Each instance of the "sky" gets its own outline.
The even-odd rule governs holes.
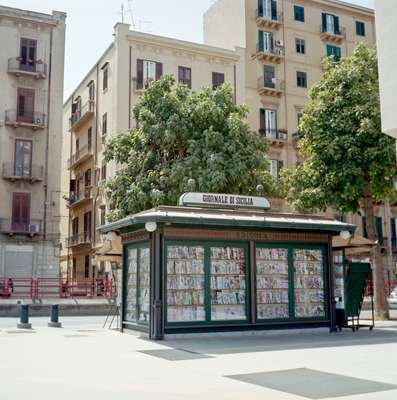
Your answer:
[[[202,16],[215,0],[77,0],[0,0],[0,5],[48,13],[54,10],[67,12],[67,20],[64,99],[68,97],[88,71],[95,63],[112,41],[113,28],[114,24],[122,19],[121,7],[124,3],[124,22],[131,23],[131,8],[136,29],[146,32],[190,41],[203,42],[202,25]],[[374,0],[349,0],[352,3],[374,8]]]

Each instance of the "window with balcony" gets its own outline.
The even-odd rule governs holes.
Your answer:
[[[276,110],[268,109],[261,109],[260,112],[260,134],[268,138],[277,138],[277,112]]]
[[[322,32],[330,33],[332,34],[339,35],[341,34],[339,22],[339,17],[331,14],[326,13],[322,13]]]
[[[214,91],[216,89],[220,86],[225,83],[225,77],[224,73],[213,72],[212,75],[212,87]]]
[[[32,173],[32,141],[28,140],[16,139],[15,144],[15,153],[14,176],[19,177],[30,177]]]
[[[34,122],[34,113],[35,93],[34,89],[18,88],[17,95],[18,100],[17,109],[17,122],[23,122],[33,124]]]
[[[91,169],[89,169],[85,172],[84,177],[84,186],[87,187],[91,187]]]
[[[296,48],[296,52],[299,54],[305,54],[305,40],[303,39],[296,38],[295,41]]]
[[[303,88],[307,88],[307,73],[305,72],[299,71],[298,70],[296,74],[297,78],[297,87]]]
[[[357,36],[361,36],[365,37],[366,36],[365,27],[365,23],[360,21],[356,21],[356,32]]]
[[[270,88],[275,88],[276,79],[275,74],[275,67],[270,65],[265,65],[264,68],[264,83],[265,87]]]
[[[274,20],[277,20],[277,1],[275,0],[259,0],[258,8],[259,12],[259,16]]]
[[[259,51],[261,51],[267,53],[273,53],[274,51],[274,37],[272,32],[260,31],[259,32]]]
[[[179,66],[178,69],[178,82],[181,84],[185,84],[190,90],[192,87],[192,72],[191,68],[187,67]]]
[[[298,5],[294,5],[294,17],[295,21],[301,22],[305,22],[305,11],[303,6]]]
[[[91,210],[90,212],[86,212],[84,215],[84,242],[89,242],[91,238],[91,231],[92,215]]]
[[[77,237],[79,232],[79,221],[78,217],[76,217],[72,219],[72,235],[73,237]]]
[[[23,233],[29,233],[30,217],[30,210],[31,198],[30,193],[13,193],[12,202],[12,220],[11,227],[12,231]]]
[[[159,62],[154,62],[154,61],[138,59],[137,62],[137,76],[136,89],[141,90],[148,87],[149,83],[153,81],[158,80],[162,77],[163,73],[163,64]]]
[[[19,65],[20,69],[24,71],[35,72],[36,70],[37,45],[37,41],[32,39],[25,38],[21,38],[20,47],[20,56]]]
[[[280,178],[280,172],[283,167],[284,163],[282,160],[277,160],[274,159],[270,160],[270,173],[273,177],[274,179],[279,180]]]
[[[326,49],[327,51],[327,57],[332,56],[335,62],[339,62],[341,58],[341,48],[336,46],[331,45],[327,45]]]

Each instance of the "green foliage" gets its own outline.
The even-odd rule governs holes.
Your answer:
[[[175,206],[180,195],[188,190],[188,179],[193,178],[196,183],[195,190],[224,193],[247,194],[254,193],[257,185],[262,184],[267,192],[273,190],[274,182],[268,171],[268,162],[266,158],[267,141],[249,129],[246,119],[248,112],[247,108],[233,104],[232,88],[228,85],[223,85],[216,90],[208,88],[199,93],[191,91],[184,85],[177,85],[173,76],[165,76],[160,80],[152,83],[133,110],[133,114],[137,124],[137,128],[117,134],[108,144],[105,153],[106,160],[120,166],[114,177],[109,182],[107,188],[114,206],[114,210],[109,219],[113,220],[162,204]]]
[[[304,136],[299,145],[299,150],[304,162],[294,170],[283,169],[282,174],[282,191],[291,207],[300,211],[324,211],[329,205],[341,212],[358,212],[362,206],[363,192],[366,183],[370,184],[373,202],[394,197],[393,179],[396,175],[395,140],[381,133],[381,124],[376,51],[360,43],[352,56],[336,63],[329,60],[327,70],[321,80],[313,86],[310,92],[310,101],[303,113],[300,129]]]

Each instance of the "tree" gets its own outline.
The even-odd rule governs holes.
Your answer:
[[[343,213],[360,213],[362,209],[366,219],[367,231],[370,239],[377,241],[374,206],[387,199],[395,199],[393,179],[396,175],[395,141],[381,132],[381,124],[376,51],[361,44],[356,47],[353,55],[336,63],[330,58],[327,62],[327,69],[322,79],[311,88],[309,103],[303,113],[300,128],[303,138],[299,144],[299,150],[304,160],[295,170],[284,170],[281,182],[283,193],[292,207],[301,211],[324,211],[330,206]],[[379,244],[372,249],[377,317],[381,319],[389,318],[380,248]]]
[[[120,167],[108,184],[107,188],[114,209],[109,219],[113,220],[162,204],[175,206],[180,195],[187,191],[189,179],[195,179],[197,190],[224,193],[247,194],[254,193],[258,184],[262,184],[266,191],[273,189],[274,182],[268,171],[269,167],[266,156],[267,148],[266,139],[251,131],[246,121],[248,111],[246,107],[234,105],[232,91],[230,85],[223,85],[215,90],[206,87],[199,93],[190,90],[184,85],[177,85],[173,76],[165,76],[148,87],[133,110],[137,128],[117,134],[106,147],[105,158],[107,162],[113,162]]]

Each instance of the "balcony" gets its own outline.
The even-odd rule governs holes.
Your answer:
[[[258,28],[262,29],[266,28],[270,29],[274,29],[278,30],[282,24],[283,22],[283,14],[281,13],[277,13],[277,15],[270,16],[266,15],[264,15],[263,10],[258,10],[258,8],[255,12],[255,18]]]
[[[82,204],[92,199],[92,188],[90,187],[85,187],[85,188],[78,192],[71,192],[69,198],[67,199],[69,202],[68,206],[70,209]]]
[[[23,127],[32,128],[33,130],[44,129],[46,125],[46,114],[39,112],[28,112],[20,113],[15,110],[6,110],[5,115],[5,124],[9,126],[16,128]]]
[[[33,219],[28,222],[30,223],[24,223],[16,222],[11,219],[0,219],[0,232],[6,234],[10,236],[17,234],[24,235],[28,235],[31,237],[38,235],[42,232],[42,221]]]
[[[342,27],[338,30],[340,31],[335,31],[335,29],[331,29],[322,25],[320,27],[320,36],[323,41],[335,43],[339,44],[346,39],[346,28]]]
[[[31,183],[38,182],[42,181],[44,176],[44,166],[31,165],[30,171],[24,171],[23,168],[20,168],[13,163],[3,163],[2,174],[3,179],[7,179],[13,182],[18,181],[30,181]]]
[[[265,62],[269,62],[273,63],[278,64],[280,63],[284,56],[284,50],[282,46],[277,44],[274,48],[270,49],[264,49],[263,46],[258,43],[256,49],[256,53],[253,57],[260,61]]]
[[[91,244],[91,233],[89,232],[85,232],[81,234],[77,234],[73,235],[66,239],[66,247],[69,248],[78,246],[82,246]]]
[[[266,137],[271,145],[283,146],[287,141],[288,139],[288,134],[286,130],[280,129],[274,129],[260,128],[259,131],[260,135]]]
[[[68,161],[68,169],[74,168],[75,167],[81,164],[92,157],[93,157],[93,155],[92,146],[87,145],[76,151]]]
[[[79,108],[73,113],[72,114],[70,119],[69,120],[70,127],[69,131],[74,131],[78,129],[95,114],[95,101],[93,100],[88,100],[84,105]]]
[[[285,89],[285,81],[283,80],[275,79],[275,78],[271,80],[265,79],[263,76],[258,78],[257,85],[258,93],[261,95],[280,98]]]
[[[46,79],[47,75],[47,64],[40,60],[33,61],[29,62],[25,60],[25,61],[20,57],[15,57],[8,60],[8,73],[13,74],[18,77],[21,76],[28,76],[32,77],[36,79]]]

